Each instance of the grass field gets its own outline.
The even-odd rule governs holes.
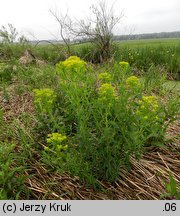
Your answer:
[[[157,39],[155,40],[146,40],[123,42],[119,43],[120,49],[118,50],[120,50],[115,57],[117,60],[122,59],[123,59],[129,62],[133,65],[143,70],[147,71],[149,67],[153,64],[153,65],[158,66],[158,65],[164,68],[170,75],[171,76],[176,79],[179,80],[180,69],[179,64],[180,66],[180,39]]]
[[[134,40],[124,41],[118,42],[122,45],[129,46],[136,46],[136,47],[140,45],[141,46],[157,46],[158,45],[165,46],[163,45],[168,46],[179,46],[180,42],[180,38],[168,38],[170,39],[164,38],[160,38],[162,39],[148,39]]]
[[[180,129],[179,117],[180,113],[180,84],[179,80],[180,64],[180,39],[175,39],[149,40],[118,42],[115,46],[114,56],[107,62],[99,64],[93,63],[98,54],[92,44],[73,45],[71,58],[65,58],[63,46],[40,45],[36,47],[28,44],[21,46],[16,44],[9,46],[0,44],[0,165],[0,199],[150,199],[179,199],[180,183],[180,173],[179,169],[180,159],[179,149],[180,145],[179,135]],[[23,56],[29,58],[25,63],[18,61],[26,49],[30,49],[35,57]]]
[[[149,67],[153,65],[162,67],[166,73],[168,73],[170,79],[180,80],[180,39],[176,39],[170,38],[172,39],[155,39],[151,40],[147,39],[145,40],[141,40],[123,41],[114,43],[114,56],[111,57],[117,61],[127,61],[134,67],[144,72],[148,71]],[[93,61],[96,62],[98,53],[94,47],[90,44],[85,44],[72,46],[72,53],[79,56],[87,61],[94,59]]]

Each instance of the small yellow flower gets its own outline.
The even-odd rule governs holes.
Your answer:
[[[88,64],[87,63],[79,58],[80,57],[75,56],[71,56],[64,61],[58,63],[57,66],[57,70],[60,65],[61,68],[61,66],[66,69],[72,69],[77,72],[79,70],[77,69],[86,68],[84,67]]]
[[[64,139],[65,141],[67,137],[62,135],[63,134],[55,133],[51,133],[53,134],[48,134],[47,143],[51,143],[55,141],[55,142],[60,143],[64,141]]]
[[[129,66],[129,63],[124,61],[119,62],[120,65],[123,70],[127,70]]]
[[[108,83],[112,81],[112,79],[111,74],[110,74],[106,72],[102,72],[104,73],[100,73],[98,76],[98,79],[103,83]]]
[[[139,79],[135,76],[131,76],[127,78],[126,81],[126,85],[131,88],[134,88],[140,86]]]
[[[106,84],[102,84],[99,88],[99,94],[100,98],[109,99],[115,98],[114,99],[117,97],[115,90],[115,89],[111,84],[105,83]]]
[[[48,88],[43,88],[45,89],[35,89],[33,90],[34,96],[33,94],[34,98],[34,102],[36,106],[37,104],[37,108],[40,104],[41,110],[41,112],[47,112],[52,108],[54,101],[56,97],[56,94],[55,96],[54,91]]]
[[[143,119],[146,120],[148,119],[148,116],[144,116]]]
[[[151,121],[158,120],[157,111],[158,106],[157,101],[155,96],[142,96],[142,100],[140,100],[138,101],[139,105],[139,109],[136,111],[136,115],[141,119],[144,121],[145,120],[149,120]]]
[[[62,146],[64,145],[57,145],[57,150],[62,151],[66,151],[68,147],[68,145]]]
[[[156,97],[154,96],[142,96],[142,99],[145,103],[150,104],[157,102],[156,101]]]
[[[48,144],[50,144],[49,148],[51,148],[55,151],[63,151],[67,150],[68,146],[67,144],[63,144],[63,143],[67,138],[67,137],[61,134],[57,133],[51,133],[53,134],[49,134],[48,133],[47,138],[46,140]]]

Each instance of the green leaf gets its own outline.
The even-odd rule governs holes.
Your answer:
[[[171,174],[170,176],[169,174],[169,184],[168,182],[165,186],[167,193],[168,193],[172,196],[175,196],[177,193],[176,182]]]

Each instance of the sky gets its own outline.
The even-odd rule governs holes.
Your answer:
[[[0,0],[0,28],[4,25],[5,27],[9,23],[13,24],[21,35],[23,34],[30,39],[37,39],[41,40],[46,39],[55,39],[59,38],[58,33],[59,31],[58,24],[55,19],[50,12],[50,10],[58,12],[64,14],[68,9],[68,13],[75,19],[81,19],[85,18],[90,15],[90,5],[95,4],[99,1],[97,0]],[[180,31],[180,0],[114,0],[114,10],[117,15],[122,13],[124,15],[119,24],[114,30],[114,34],[122,35],[123,34],[133,34],[146,33],[161,32]],[[108,5],[112,5],[112,0],[106,0]]]

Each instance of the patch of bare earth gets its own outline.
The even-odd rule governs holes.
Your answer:
[[[180,188],[180,156],[179,151],[180,143],[177,136],[180,131],[180,121],[176,121],[168,128],[167,133],[171,138],[176,137],[173,141],[168,144],[166,149],[158,149],[154,148],[143,154],[138,161],[134,157],[130,157],[131,169],[132,170],[128,171],[122,168],[120,171],[120,177],[114,185],[111,185],[106,182],[99,182],[103,189],[104,190],[99,191],[92,188],[87,188],[82,184],[80,184],[78,177],[71,177],[68,174],[54,173],[47,170],[37,161],[31,165],[31,173],[25,173],[26,177],[33,173],[32,177],[28,178],[26,183],[32,194],[32,198],[39,199],[82,199],[80,200],[89,199],[115,199],[126,200],[135,199],[139,200],[160,199],[160,197],[165,191],[165,185],[169,180],[169,173],[172,174],[177,184],[177,187]],[[12,116],[17,117],[23,112],[30,113],[34,112],[32,104],[32,98],[30,94],[26,93],[19,96],[17,95],[13,95],[13,90],[8,102],[3,101],[2,93],[0,93],[0,105],[3,109],[4,113],[4,119],[7,124],[12,118]]]

